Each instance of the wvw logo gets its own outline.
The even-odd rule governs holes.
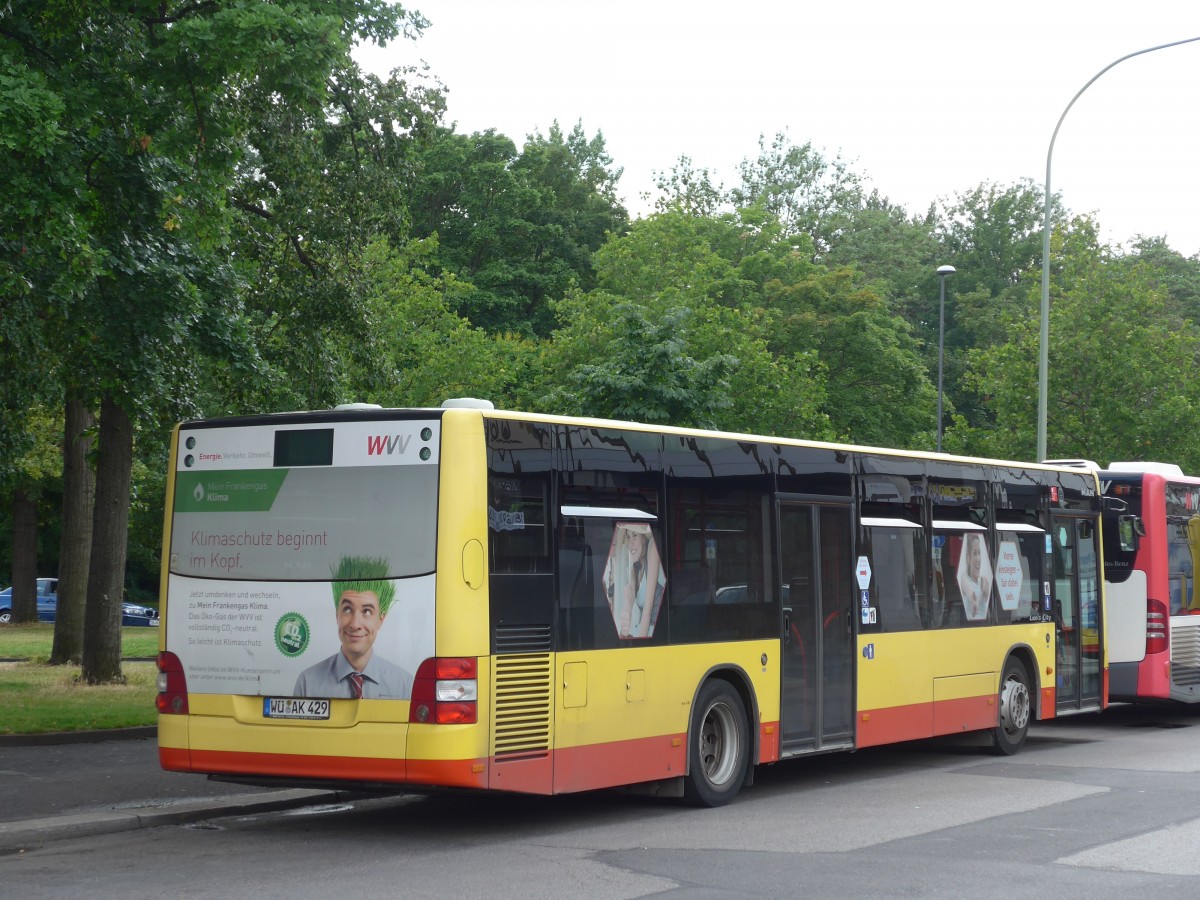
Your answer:
[[[411,439],[411,435],[375,435],[367,437],[368,449],[368,455],[403,454]]]

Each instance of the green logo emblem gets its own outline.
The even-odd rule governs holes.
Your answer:
[[[278,620],[275,629],[275,643],[280,652],[285,656],[291,658],[300,656],[307,648],[310,638],[309,626],[304,616],[297,613],[292,612],[284,615]]]

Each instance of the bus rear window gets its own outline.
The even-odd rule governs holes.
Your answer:
[[[234,469],[177,472],[169,571],[184,576],[257,580],[327,580],[343,555],[385,559],[391,579],[433,572],[435,564],[438,465],[413,466],[338,466],[326,468]]]

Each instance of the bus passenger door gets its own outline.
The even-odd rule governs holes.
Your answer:
[[[1102,681],[1103,626],[1099,607],[1098,530],[1094,519],[1054,515],[1052,529],[1055,591],[1056,667],[1056,706],[1059,713],[1099,709],[1101,703]]]
[[[781,499],[779,510],[782,581],[784,615],[781,702],[781,750],[784,756],[811,750],[853,745],[853,693],[852,578],[853,564],[849,507],[796,502]]]

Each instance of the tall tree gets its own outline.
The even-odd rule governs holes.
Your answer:
[[[1051,286],[1047,443],[1051,456],[1092,458],[1104,464],[1116,459],[1171,461],[1193,471],[1200,470],[1200,457],[1191,438],[1191,425],[1200,413],[1200,386],[1194,377],[1195,360],[1200,357],[1200,334],[1193,323],[1178,320],[1172,299],[1153,283],[1157,274],[1147,265],[1128,265],[1098,241],[1095,222],[1077,217],[1066,235],[1056,230],[1052,250],[1059,261]],[[1031,278],[1025,310],[1010,317],[1007,342],[971,352],[968,378],[995,412],[996,429],[956,428],[949,445],[1008,458],[1030,458],[1034,453],[1038,331],[1038,290]]]
[[[859,176],[839,156],[829,161],[808,142],[801,145],[793,144],[786,133],[778,133],[768,142],[765,136],[760,136],[758,156],[754,160],[747,159],[740,165],[741,183],[729,192],[729,200],[737,208],[760,207],[778,223],[784,236],[804,234],[811,238],[814,257],[821,260],[850,225],[853,215],[864,204],[864,190]]]
[[[947,404],[969,422],[982,428],[992,426],[988,405],[970,387],[964,376],[968,350],[1008,341],[1007,323],[1025,307],[1029,281],[1040,273],[1044,196],[1042,188],[1028,179],[1006,186],[985,182],[945,203],[939,221],[938,235],[941,243],[937,258],[924,267],[924,285],[908,299],[904,312],[928,350],[926,356],[931,372],[936,368],[939,290],[936,268],[944,264],[954,265],[956,273],[946,280],[944,363]],[[1057,229],[1065,223],[1058,199],[1052,197],[1051,226]]]
[[[11,569],[13,593],[12,618],[16,623],[36,622],[36,585],[38,574],[53,574],[52,567],[39,572],[42,562],[39,551],[44,543],[47,500],[55,491],[58,468],[58,457],[54,437],[59,425],[57,418],[46,406],[38,404],[25,411],[18,427],[31,438],[28,448],[10,467],[3,494],[11,532]]]
[[[231,410],[322,407],[347,399],[349,367],[371,365],[369,349],[374,343],[361,283],[362,255],[373,240],[384,239],[400,247],[409,235],[409,187],[416,176],[418,149],[433,131],[445,105],[439,87],[413,68],[397,68],[385,82],[346,63],[329,73],[327,103],[318,107],[283,106],[264,96],[257,99],[247,139],[248,148],[231,193],[234,216],[232,236],[247,275],[246,312],[250,337],[262,358],[260,376],[252,381],[218,373],[219,392]]]
[[[75,397],[68,397],[65,409],[62,456],[62,533],[57,588],[58,596],[50,663],[56,665],[80,662],[82,658],[85,613],[92,537],[95,484],[90,455],[94,442],[95,417],[91,409]]]
[[[613,239],[596,256],[599,287],[591,292],[574,292],[556,306],[562,325],[547,348],[544,405],[601,415],[654,416],[653,421],[707,425],[726,429],[818,437],[832,437],[827,418],[819,408],[825,394],[821,363],[809,348],[791,348],[776,354],[768,348],[774,322],[764,306],[756,275],[738,267],[772,244],[768,235],[735,216],[703,217],[675,209],[635,222],[625,236]]]
[[[83,678],[90,682],[120,680],[119,633],[134,419],[158,403],[187,399],[195,359],[219,352],[237,363],[254,359],[240,323],[236,271],[225,249],[229,230],[228,197],[257,98],[270,97],[281,106],[322,107],[330,71],[346,63],[353,40],[396,38],[410,17],[382,0],[297,0],[286,5],[242,0],[207,3],[140,0],[83,4],[13,0],[0,13],[0,37],[6,64],[39,90],[39,109],[59,109],[54,128],[37,147],[17,147],[18,159],[31,157],[58,167],[46,208],[15,208],[11,226],[42,252],[79,253],[66,278],[37,282],[23,295],[48,312],[43,321],[65,324],[58,359],[68,358],[80,374],[84,402],[100,402],[94,543],[90,563]],[[70,317],[61,313],[63,295],[73,299]]]
[[[616,199],[615,185],[621,170],[614,170],[600,133],[589,140],[579,124],[566,136],[556,122],[547,136],[532,135],[519,153],[513,140],[492,130],[465,136],[446,129],[423,150],[420,173],[413,190],[413,228],[415,237],[437,236],[441,265],[472,286],[461,298],[458,313],[494,334],[508,331],[545,337],[554,325],[549,303],[562,297],[573,284],[588,288],[593,282],[591,254],[602,245],[608,233],[622,230],[629,216]]]

